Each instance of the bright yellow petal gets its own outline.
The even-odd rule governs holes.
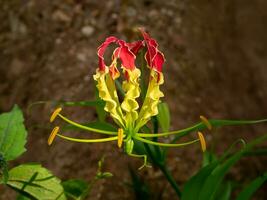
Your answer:
[[[105,101],[106,103],[105,107],[105,111],[109,112],[111,116],[114,120],[119,126],[124,127],[124,121],[121,109],[119,102],[115,85],[114,81],[111,77],[108,71],[108,69],[107,67],[105,72],[99,71],[97,70],[96,74],[93,76],[95,81],[97,81],[97,87],[99,91],[99,97]]]
[[[131,122],[133,126],[133,124],[138,117],[137,109],[139,108],[139,105],[137,101],[136,100],[140,95],[139,78],[141,74],[140,70],[136,68],[133,70],[127,70],[126,72],[128,76],[128,80],[124,81],[122,86],[125,93],[124,99],[121,105],[122,108],[125,113],[125,120],[128,126]]]
[[[158,73],[152,70],[151,73],[151,77],[147,91],[147,93],[142,107],[137,120],[136,129],[138,129],[145,125],[150,119],[153,115],[154,116],[158,114],[158,107],[157,107],[160,101],[160,98],[164,96],[164,95],[160,90],[160,84],[161,86],[164,82],[164,78],[162,73]]]

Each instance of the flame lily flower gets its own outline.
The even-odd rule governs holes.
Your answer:
[[[117,141],[119,149],[124,144],[123,148],[128,155],[136,157],[144,157],[144,163],[140,168],[147,166],[147,159],[146,155],[139,155],[133,154],[134,143],[134,139],[149,144],[167,147],[178,147],[188,145],[200,141],[204,149],[204,136],[199,133],[199,138],[188,142],[177,144],[170,144],[153,141],[145,138],[148,138],[166,136],[180,133],[180,131],[175,131],[163,133],[158,133],[154,134],[150,133],[139,133],[140,128],[144,126],[152,117],[158,114],[158,104],[164,95],[160,90],[160,85],[164,84],[164,77],[162,71],[162,67],[165,61],[163,53],[159,51],[157,42],[152,38],[145,31],[141,29],[141,32],[144,39],[136,42],[129,43],[112,36],[107,38],[99,47],[97,52],[98,58],[98,66],[96,73],[93,77],[96,82],[99,93],[99,97],[105,102],[104,110],[109,113],[113,120],[119,127],[118,132],[113,132],[84,126],[69,119],[61,114],[62,109],[60,108],[56,109],[52,115],[50,121],[53,122],[56,117],[59,117],[66,122],[81,129],[101,134],[110,135],[111,137],[96,139],[80,139],[65,136],[59,133],[59,127],[53,130],[51,135],[49,138],[49,144],[51,144],[56,135],[64,139],[77,142],[82,142],[91,143],[100,142]],[[150,71],[150,76],[146,95],[142,104],[141,109],[137,100],[140,95],[140,91],[139,80],[142,72],[135,65],[136,57],[140,49],[146,48],[145,58],[147,66]],[[125,94],[121,103],[119,100],[115,83],[115,82],[121,75],[117,65],[118,60],[120,61],[122,74],[124,80],[122,83],[122,88]],[[113,52],[110,66],[105,64],[104,55],[107,47],[114,42],[117,46]]]

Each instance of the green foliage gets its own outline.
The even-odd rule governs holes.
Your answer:
[[[27,133],[23,123],[24,121],[23,115],[18,106],[16,106],[8,113],[4,113],[0,115],[0,184],[5,184],[15,190],[19,193],[17,200],[27,200],[31,199],[44,200],[50,199],[65,200],[66,197],[77,200],[83,200],[89,193],[90,189],[97,180],[107,178],[113,175],[109,172],[102,172],[103,159],[98,163],[99,167],[96,175],[90,184],[89,184],[82,180],[75,179],[66,181],[61,184],[61,181],[48,170],[39,164],[23,164],[8,170],[8,161],[13,160],[18,157],[24,152],[26,151],[25,146]],[[101,128],[104,130],[114,130],[114,127],[107,123],[98,121],[93,123],[88,124],[88,126],[96,128]],[[60,102],[68,106],[75,105],[92,106],[101,104],[101,102]],[[64,127],[70,129],[74,127]]]
[[[211,162],[201,169],[185,184],[184,189],[182,193],[182,200],[212,200],[219,199],[216,195],[218,195],[220,190],[222,190],[222,188],[229,193],[231,190],[231,186],[229,185],[222,184],[226,174],[234,164],[244,156],[246,152],[250,151],[255,145],[261,143],[267,139],[267,134],[261,137],[254,140],[239,151],[229,156],[230,151],[228,151],[219,159]],[[223,199],[227,199],[231,195],[226,195]],[[219,195],[220,197],[223,195]]]
[[[96,87],[95,88],[95,96],[97,100],[98,103],[95,104],[94,106],[95,106],[98,118],[98,119],[100,122],[104,122],[106,118],[107,114],[105,110],[104,111],[105,103],[104,101],[100,99],[99,94],[99,93]]]
[[[20,109],[15,105],[11,111],[11,112],[1,114],[0,117],[0,153],[2,158],[6,161],[14,160],[16,158],[26,151],[25,147],[27,133],[24,124],[23,125],[24,120],[23,115]]]
[[[71,199],[76,200],[81,200],[86,198],[89,192],[89,187],[88,183],[83,180],[76,179],[72,179],[62,182],[62,183],[64,190],[66,196]]]
[[[7,184],[9,186],[25,196],[36,199],[40,200],[51,199],[55,199],[62,200],[66,199],[63,188],[61,185],[60,180],[56,177],[52,175],[50,171],[38,164],[23,164],[14,168],[9,171],[9,178]]]
[[[6,183],[8,179],[8,167],[7,163],[2,155],[0,153],[0,178],[2,177],[4,185],[5,183],[6,185]]]
[[[253,194],[254,193],[259,189],[261,185],[267,181],[267,172],[265,173],[261,176],[258,177],[245,187],[240,193],[236,199],[237,200],[249,200]]]
[[[27,197],[20,194],[19,194],[16,199],[17,200],[31,200],[31,199]]]
[[[216,196],[216,200],[230,200],[230,198],[232,190],[232,182],[230,181],[224,181],[220,186],[218,190],[217,191]]]
[[[98,168],[97,173],[95,177],[95,180],[98,180],[112,177],[113,175],[112,173],[108,172],[103,172],[103,169],[104,157],[102,157],[101,160],[98,161]]]
[[[159,104],[158,105],[158,110],[159,112],[157,116],[157,119],[163,132],[165,132],[169,131],[170,125],[170,115],[169,108],[167,103],[161,103]]]
[[[213,153],[209,151],[205,151],[203,154],[202,168],[203,167],[204,167],[208,165],[213,162],[216,162],[217,160],[217,156]]]

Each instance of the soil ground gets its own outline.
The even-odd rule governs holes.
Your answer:
[[[183,128],[199,120],[199,114],[210,118],[245,119],[258,119],[267,117],[267,33],[267,2],[262,0],[226,0],[222,1],[208,0],[174,0],[162,1],[142,0],[138,1],[122,0],[107,1],[103,0],[60,0],[48,1],[26,0],[1,0],[0,5],[0,112],[8,111],[16,103],[25,111],[32,102],[56,100],[77,101],[94,99],[94,84],[92,77],[97,67],[96,49],[107,36],[113,35],[131,41],[139,37],[136,28],[142,26],[157,40],[167,60],[164,66],[165,83],[162,89],[165,95],[164,100],[169,104],[172,118],[172,129]],[[127,157],[113,144],[79,144],[58,140],[49,148],[47,144],[47,138],[52,127],[48,121],[53,105],[47,104],[33,107],[30,113],[25,115],[29,137],[27,145],[28,150],[19,160],[13,161],[12,166],[24,162],[40,162],[63,180],[70,178],[82,178],[89,181],[94,175],[97,168],[97,162],[102,155],[106,156],[105,169],[113,173],[114,177],[97,183],[88,199],[134,199],[134,193],[126,184],[130,182],[128,164],[136,168],[141,164],[140,160]],[[179,185],[185,182],[200,166],[202,155],[197,145],[183,148],[171,149],[167,163]],[[207,142],[217,140],[216,150],[219,154],[238,138],[243,138],[247,141],[267,131],[267,124],[260,125],[226,128],[222,128],[209,135]],[[242,160],[234,169],[229,176],[240,182],[248,181],[266,169],[267,163],[266,157]],[[154,191],[163,191],[162,199],[173,199],[174,193],[158,169],[145,169],[139,173]],[[64,113],[77,121],[91,121],[96,119],[96,111],[90,107],[64,108]],[[14,195],[9,189],[1,188],[0,199],[15,199]],[[266,186],[256,194],[254,199],[267,199]]]

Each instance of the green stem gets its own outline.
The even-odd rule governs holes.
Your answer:
[[[159,167],[162,172],[172,187],[175,191],[178,197],[181,197],[181,192],[176,182],[170,172],[166,167],[165,165],[159,165]]]
[[[167,180],[175,191],[178,197],[181,197],[181,192],[177,184],[167,168],[166,169],[166,165],[165,162],[162,162],[158,160],[154,157],[152,152],[148,144],[146,143],[144,143],[145,148],[147,152],[153,163],[154,164],[159,167],[159,168],[162,172],[166,178]]]

